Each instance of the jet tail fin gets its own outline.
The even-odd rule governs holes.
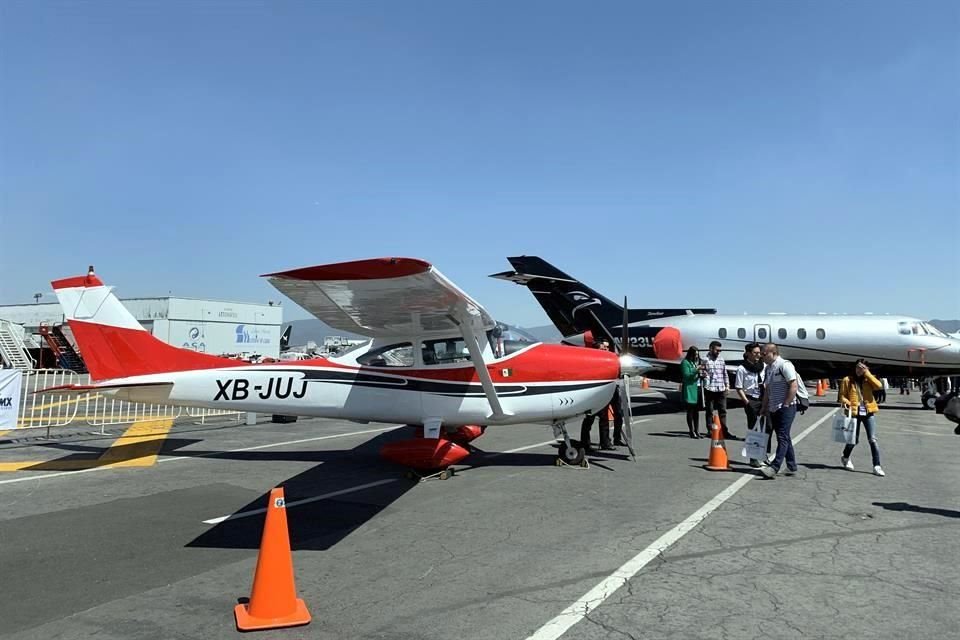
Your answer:
[[[619,329],[623,322],[624,312],[621,306],[537,256],[521,256],[507,258],[515,270],[494,274],[490,277],[508,280],[527,287],[539,302],[554,324],[565,337],[588,331],[598,331],[597,322],[609,329]],[[633,323],[666,317],[693,314],[715,314],[717,309],[703,308],[659,308],[655,309],[630,309],[627,314],[628,322]]]
[[[186,370],[238,366],[246,363],[170,346],[146,331],[101,280],[94,274],[92,268],[87,275],[61,279],[51,283],[75,338],[82,358],[87,366],[93,381]]]

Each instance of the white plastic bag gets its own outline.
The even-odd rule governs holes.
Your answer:
[[[852,415],[849,411],[842,411],[835,415],[832,428],[832,441],[838,443],[854,445],[857,443],[857,418]]]
[[[762,460],[766,457],[769,435],[761,426],[761,430],[748,430],[746,434],[745,443],[740,455],[745,459]]]

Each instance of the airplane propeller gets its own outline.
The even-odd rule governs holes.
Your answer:
[[[624,299],[622,330],[620,346],[618,351],[621,363],[621,379],[619,385],[621,408],[623,424],[623,436],[632,459],[636,462],[636,455],[633,445],[632,420],[632,405],[630,393],[630,371],[639,369],[639,364],[644,362],[631,354],[629,348],[628,307],[626,295]]]

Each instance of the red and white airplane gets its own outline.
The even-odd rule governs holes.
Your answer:
[[[371,337],[370,341],[336,357],[255,365],[170,346],[149,334],[93,272],[52,283],[91,375],[91,384],[67,387],[76,392],[94,391],[130,401],[378,422],[423,425],[423,437],[391,443],[382,452],[392,461],[420,470],[443,469],[462,460],[469,452],[464,446],[487,426],[537,422],[552,424],[561,444],[559,458],[570,464],[581,462],[585,451],[572,443],[564,423],[608,404],[617,386],[653,367],[641,358],[591,349],[502,340],[498,325],[479,304],[425,261],[407,258],[380,258],[282,271],[265,276],[277,289],[331,327]],[[625,433],[629,439],[629,387],[621,392],[625,407]]]

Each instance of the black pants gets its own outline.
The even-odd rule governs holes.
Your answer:
[[[704,390],[705,402],[705,408],[707,428],[709,429],[713,422],[713,412],[716,411],[719,417],[722,431],[724,438],[729,438],[730,434],[727,428],[726,413],[726,405],[727,403],[726,392],[719,392]]]
[[[595,417],[599,417],[599,443],[601,448],[611,448],[609,424],[609,418],[607,412],[607,408],[605,405],[598,413],[587,415],[582,422],[581,426],[580,445],[585,448],[590,447],[590,434]],[[621,429],[622,427],[622,417],[621,419]]]
[[[618,386],[615,392],[609,406],[612,407],[614,416],[614,431],[613,436],[615,444],[625,444],[623,437],[623,408],[621,403],[621,399]]]
[[[686,409],[686,421],[690,435],[693,436],[699,436],[699,403],[685,403],[684,405]]]

